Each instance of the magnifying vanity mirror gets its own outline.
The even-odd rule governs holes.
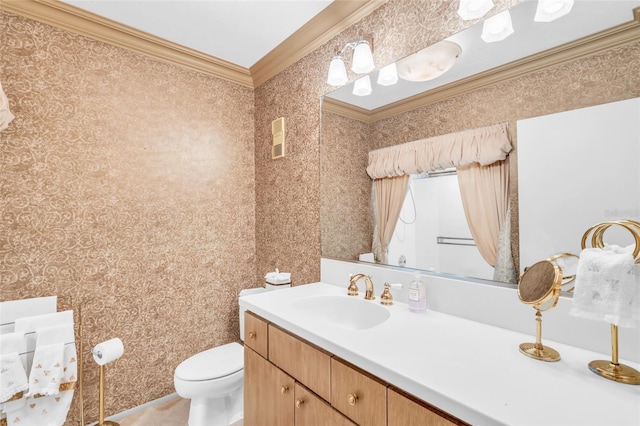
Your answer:
[[[541,341],[542,333],[542,316],[541,312],[554,308],[556,306],[560,293],[563,276],[562,269],[552,260],[548,259],[536,263],[525,270],[518,283],[518,296],[523,303],[530,305],[536,310],[536,343],[522,343],[519,347],[521,353],[533,358],[545,361],[560,361],[560,355],[555,349],[542,345]]]
[[[557,85],[556,78],[571,81],[571,76],[544,72],[536,78],[550,81],[528,81],[529,86],[508,86],[514,78],[557,64],[596,54],[621,45],[619,41],[631,32],[636,42],[640,17],[640,1],[576,1],[572,13],[552,22],[533,22],[537,1],[526,0],[510,8],[515,33],[501,42],[487,43],[481,40],[482,21],[446,39],[460,46],[461,53],[451,68],[439,77],[425,82],[414,82],[399,78],[397,84],[385,86],[375,84],[378,71],[371,73],[372,93],[368,96],[354,96],[352,83],[323,96],[320,133],[321,179],[321,252],[323,257],[356,262],[372,251],[373,223],[371,201],[371,180],[365,171],[370,151],[421,139],[507,121],[516,156],[510,163],[512,214],[511,245],[517,267],[523,244],[520,238],[523,205],[518,198],[522,187],[535,186],[538,181],[540,163],[531,165],[532,175],[520,173],[524,162],[544,156],[521,155],[519,142],[527,136],[527,129],[516,131],[516,122],[549,113],[544,91]],[[414,256],[403,250],[388,254],[388,267],[408,268],[494,282],[493,268],[479,258],[479,268],[472,268],[474,243],[466,229],[458,230],[457,223],[465,223],[464,213],[455,206],[454,188],[458,185],[454,170],[436,178],[426,175],[414,175],[396,231],[397,237],[411,245]],[[612,150],[616,156],[632,161],[630,182],[640,182],[640,136],[632,134],[629,139],[635,141],[634,152]],[[583,94],[590,97],[586,104],[582,97],[568,96],[551,107],[552,111],[565,111],[605,102],[597,95]],[[577,225],[568,248],[544,247],[545,255],[533,254],[535,259],[546,258],[553,253],[578,251],[584,225]],[[537,212],[530,215],[534,220],[525,226],[530,234],[535,235],[549,226]],[[565,214],[564,209],[547,209],[559,226],[575,223],[575,218]],[[621,212],[640,215],[640,197],[631,195]],[[597,178],[603,183],[592,191],[606,191],[617,182],[603,172]],[[570,133],[572,129],[555,122],[553,127],[560,135]],[[414,208],[416,217],[431,217],[435,222],[409,224],[414,220]],[[557,161],[571,163],[582,150],[571,149],[571,157]],[[417,195],[423,184],[434,185],[425,195]],[[562,194],[573,193],[572,181],[562,187]],[[570,289],[570,273],[558,279]],[[588,72],[598,73],[597,69],[585,69],[582,78],[589,79]],[[519,265],[531,265],[530,254]],[[426,253],[434,255],[427,261],[419,263]],[[553,167],[545,167],[545,174],[554,172]],[[587,223],[594,223],[603,219],[589,218]],[[536,143],[531,143],[529,150],[536,150]],[[573,262],[568,257],[558,262]],[[375,64],[379,69],[388,64]],[[532,141],[541,141],[536,135]]]

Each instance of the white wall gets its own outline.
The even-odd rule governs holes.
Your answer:
[[[439,276],[434,274],[422,273],[422,280],[426,283],[429,309],[487,324],[527,334],[535,341],[535,310],[519,301],[515,286],[506,284],[492,284],[479,280]],[[572,306],[572,297],[561,296],[556,308],[543,313],[543,343],[555,341],[602,353],[605,360],[611,360],[611,344],[610,325],[603,322],[593,321],[572,317],[568,313]],[[362,262],[352,262],[321,258],[321,281],[327,283],[347,288],[350,274],[365,273],[372,277],[377,299],[382,292],[385,282],[404,284],[404,289],[391,291],[396,301],[408,303],[407,286],[413,278],[414,271]],[[621,361],[628,360],[640,363],[640,334],[637,329],[619,328],[619,356]]]
[[[517,121],[517,129],[520,255],[521,273],[525,267],[558,253],[568,252],[578,255],[581,250],[580,242],[585,231],[599,222],[621,219],[640,220],[640,98],[627,100]],[[612,228],[606,235],[605,242],[626,245],[634,242],[630,234],[622,229]]]

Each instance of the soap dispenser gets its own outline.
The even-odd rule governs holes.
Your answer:
[[[421,280],[419,274],[415,274],[414,278],[409,287],[409,310],[412,312],[425,312],[427,307],[426,292],[425,285]]]

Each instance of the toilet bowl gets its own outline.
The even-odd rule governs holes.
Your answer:
[[[226,426],[234,423],[243,418],[243,363],[244,359],[243,346],[237,342],[233,342],[206,350],[194,355],[179,364],[174,373],[174,386],[177,394],[183,398],[191,400],[188,421],[188,426]],[[272,290],[263,288],[253,288],[240,291],[240,297]],[[244,309],[240,308],[240,338],[244,341]]]

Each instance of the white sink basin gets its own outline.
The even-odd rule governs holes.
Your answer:
[[[370,301],[355,297],[328,295],[326,296],[318,296],[303,298],[291,301],[291,307],[304,316],[335,326],[355,330],[359,330],[368,329],[379,325],[388,319],[390,315],[389,311],[374,301]]]

